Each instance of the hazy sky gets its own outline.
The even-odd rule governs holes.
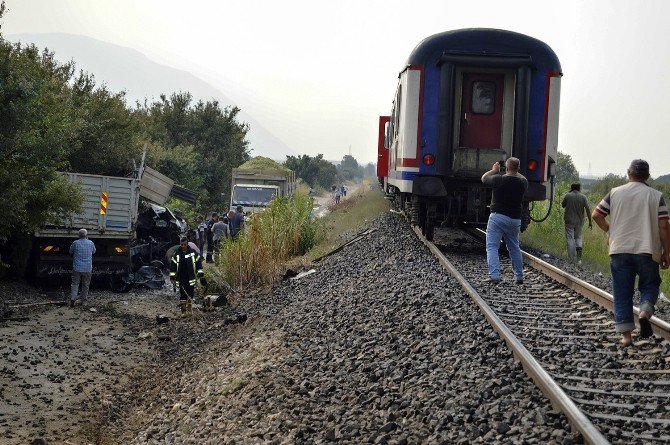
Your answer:
[[[582,174],[612,172],[623,174],[630,160],[639,156],[650,161],[653,176],[670,173],[670,121],[665,104],[670,104],[670,89],[664,83],[670,68],[670,1],[475,1],[386,1],[344,0],[329,2],[314,0],[297,1],[155,0],[6,0],[8,10],[2,28],[4,34],[61,32],[84,35],[139,50],[160,63],[188,70],[215,85],[298,153],[323,153],[327,159],[339,159],[350,150],[361,163],[376,160],[377,116],[389,112],[399,72],[412,49],[424,37],[447,30],[471,27],[491,27],[511,30],[539,38],[551,46],[561,61],[563,73],[559,138],[559,149],[571,155]]]

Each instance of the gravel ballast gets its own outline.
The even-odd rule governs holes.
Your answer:
[[[186,321],[171,324],[173,343],[163,351],[167,359],[153,369],[151,378],[136,385],[134,392],[140,395],[126,411],[138,413],[114,424],[122,443],[396,443],[579,443],[581,438],[571,433],[565,417],[553,409],[456,282],[420,242],[400,215],[385,214],[368,224],[377,231],[317,264],[316,273],[277,285],[270,295],[253,295],[243,299],[235,309],[249,315],[246,325],[227,326],[207,316],[186,335],[179,332]]]

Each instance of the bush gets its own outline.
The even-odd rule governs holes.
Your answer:
[[[291,257],[304,254],[319,241],[323,235],[322,225],[311,217],[313,199],[303,194],[297,194],[289,198],[280,198],[273,200],[269,208],[262,212],[253,215],[243,233],[239,235],[236,241],[224,244],[212,274],[222,278],[233,286],[241,286],[271,284],[278,277],[281,265]]]

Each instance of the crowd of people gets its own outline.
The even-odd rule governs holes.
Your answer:
[[[659,295],[661,280],[659,270],[670,268],[670,216],[662,193],[645,184],[650,176],[649,165],[645,160],[637,159],[632,161],[627,171],[628,183],[612,189],[590,214],[589,201],[580,191],[580,183],[572,184],[570,192],[562,199],[568,256],[571,261],[581,261],[583,242],[581,233],[586,218],[591,229],[593,221],[607,234],[614,298],[615,330],[622,335],[621,344],[628,347],[632,342],[632,332],[635,328],[633,313],[633,297],[637,280],[640,297],[639,332],[644,339],[653,335],[650,321]],[[482,176],[481,181],[492,188],[491,212],[487,223],[486,246],[488,269],[487,283],[498,285],[502,280],[499,253],[500,242],[504,240],[511,259],[515,285],[524,285],[523,259],[519,244],[524,195],[528,187],[528,180],[519,172],[520,160],[511,156],[504,164],[504,174],[500,174],[503,164],[497,162]],[[190,305],[197,279],[203,278],[201,254],[205,251],[205,262],[213,262],[223,243],[237,238],[244,227],[243,207],[239,206],[223,215],[213,213],[206,221],[204,215],[197,218],[198,226],[180,239],[180,247],[172,257],[170,265],[170,278],[180,293],[180,302],[184,312]],[[73,268],[70,306],[74,305],[81,285],[81,299],[86,301],[92,270],[92,256],[95,252],[95,245],[88,239],[86,229],[80,229],[78,239],[70,246],[70,253],[73,257]],[[347,193],[345,184],[332,190],[336,204]]]
[[[346,197],[348,189],[348,188],[344,183],[339,187],[335,185],[334,184],[331,188],[331,192],[333,197],[333,200],[335,204],[339,204],[342,199]]]
[[[235,210],[231,210],[224,214],[220,215],[216,212],[211,213],[206,219],[202,214],[196,218],[196,227],[188,231],[186,237],[192,249],[200,255],[204,254],[206,263],[213,262],[215,257],[219,253],[221,245],[226,241],[235,240],[244,227],[244,212],[242,206],[238,206]]]

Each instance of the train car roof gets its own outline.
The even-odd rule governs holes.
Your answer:
[[[407,61],[407,65],[438,63],[445,52],[459,52],[483,55],[489,54],[494,55],[504,54],[527,55],[531,57],[536,67],[561,72],[560,63],[557,56],[549,46],[540,40],[515,32],[497,29],[472,28],[448,31],[430,36],[421,41],[412,52]]]

